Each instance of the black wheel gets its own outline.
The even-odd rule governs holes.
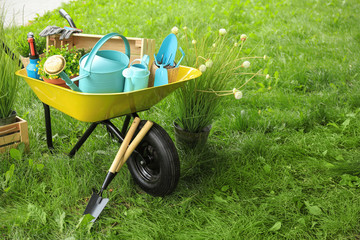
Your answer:
[[[128,168],[135,182],[146,192],[154,196],[164,196],[173,192],[177,185],[180,174],[180,164],[178,154],[174,144],[172,140],[164,129],[155,123],[136,149],[137,153],[134,152],[127,162]],[[143,127],[146,122],[144,120],[140,122],[137,132]]]

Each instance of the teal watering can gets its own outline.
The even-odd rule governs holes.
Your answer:
[[[110,33],[101,38],[92,49],[91,52],[83,56],[80,60],[80,69],[79,76],[70,80],[66,74],[61,70],[60,76],[72,90],[90,93],[112,93],[123,92],[124,88],[124,77],[122,74],[123,70],[129,65],[130,53],[130,46],[128,40],[123,36],[117,33]],[[121,52],[112,50],[99,50],[108,40],[115,36],[119,36],[123,39],[125,47],[125,54]],[[73,82],[79,80],[79,87],[77,88]],[[48,68],[52,70],[52,66]],[[55,73],[59,71],[51,71]],[[53,60],[48,62],[55,62]],[[60,62],[63,60],[56,60]],[[46,64],[45,62],[44,67],[45,69]]]
[[[125,81],[124,92],[129,92],[131,91],[143,89],[148,87],[148,83],[150,72],[148,69],[149,60],[149,56],[148,55],[144,55],[142,59],[136,59],[132,61],[129,68],[125,69],[123,72],[123,76],[125,77]],[[138,61],[141,63],[135,63],[137,64],[133,63],[136,62]]]

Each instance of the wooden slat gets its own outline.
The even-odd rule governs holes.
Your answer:
[[[28,125],[27,121],[25,121],[21,119],[23,121],[19,122],[20,130],[21,143],[22,141],[25,145],[25,148],[27,152],[29,149],[29,142],[28,129]]]
[[[0,138],[0,146],[6,145],[11,143],[20,141],[21,139],[21,137],[20,132],[15,132],[17,133],[13,133],[9,135],[3,136]]]
[[[49,45],[53,45],[58,48],[63,45],[69,44],[69,47],[75,46],[79,49],[83,48],[87,50],[91,49],[95,45],[97,41],[103,37],[102,35],[77,34],[76,34],[74,34],[69,40],[60,41],[58,35],[48,36],[47,39],[47,50]],[[147,39],[127,37],[129,42],[131,55],[131,59],[142,58],[143,54],[146,54],[150,56],[154,54],[151,51],[153,50],[152,45],[156,46],[155,45],[155,41],[152,39]],[[113,37],[104,44],[101,49],[104,50],[114,50],[119,51],[125,53],[125,47],[122,38],[118,37]],[[147,46],[151,43],[151,47]]]
[[[27,151],[29,150],[29,146],[28,127],[27,122],[19,117],[16,117],[16,122],[8,125],[2,126],[0,126],[0,132],[7,133],[5,134],[0,135],[0,153],[4,152],[8,149],[16,147],[20,142],[24,142],[25,146],[25,150]]]
[[[4,135],[8,135],[7,134],[20,131],[20,127],[18,123],[11,123],[13,124],[9,124],[4,126],[0,126],[0,137]]]
[[[2,147],[0,147],[0,153],[6,152],[8,150],[12,148],[14,148],[21,143],[13,143],[13,144]]]

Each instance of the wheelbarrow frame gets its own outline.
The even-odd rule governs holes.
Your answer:
[[[69,157],[73,157],[76,153],[86,141],[96,128],[100,124],[105,125],[107,129],[110,134],[118,139],[119,143],[122,142],[130,123],[131,117],[138,117],[137,111],[133,113],[126,115],[121,131],[110,121],[110,119],[105,120],[91,123],[90,125],[84,133],[78,140],[70,152],[68,153]],[[45,122],[46,136],[46,140],[48,148],[51,152],[54,150],[54,147],[52,139],[51,115],[51,114],[49,105],[43,103]]]

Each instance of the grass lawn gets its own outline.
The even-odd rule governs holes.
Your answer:
[[[214,122],[205,151],[180,151],[181,175],[177,189],[172,195],[161,198],[147,195],[135,185],[125,166],[111,184],[110,201],[96,224],[81,223],[81,218],[92,188],[99,189],[119,146],[108,135],[105,128],[99,128],[72,160],[66,154],[88,125],[52,109],[55,152],[51,154],[47,149],[42,104],[22,79],[15,111],[29,123],[30,153],[18,155],[4,154],[0,156],[0,169],[2,188],[0,192],[0,238],[5,239],[258,239],[360,239],[360,180],[358,176],[360,152],[360,91],[359,75],[360,37],[360,3],[355,0],[306,0],[200,1],[152,1],[80,0],[62,6],[72,17],[78,27],[91,34],[104,34],[115,31],[130,37],[154,38],[158,49],[162,40],[175,25],[180,29],[186,26],[193,31],[208,32],[224,28],[235,37],[244,33],[249,36],[245,52],[260,56],[266,55],[271,57],[266,63],[253,63],[251,69],[266,68],[272,76],[279,74],[278,82],[258,78],[246,86],[243,99],[237,100],[230,96],[224,100],[218,117]],[[177,117],[171,107],[175,100],[172,94],[148,111],[139,114],[141,118],[156,121],[174,138],[172,122]],[[37,34],[48,25],[67,26],[66,21],[54,10],[37,19],[29,26],[10,29],[8,34],[20,35],[32,31]],[[5,186],[5,173],[14,164],[14,174]],[[229,79],[229,85],[241,85],[234,79]],[[115,124],[120,124],[123,119],[116,119]],[[2,191],[9,186],[9,192]]]

